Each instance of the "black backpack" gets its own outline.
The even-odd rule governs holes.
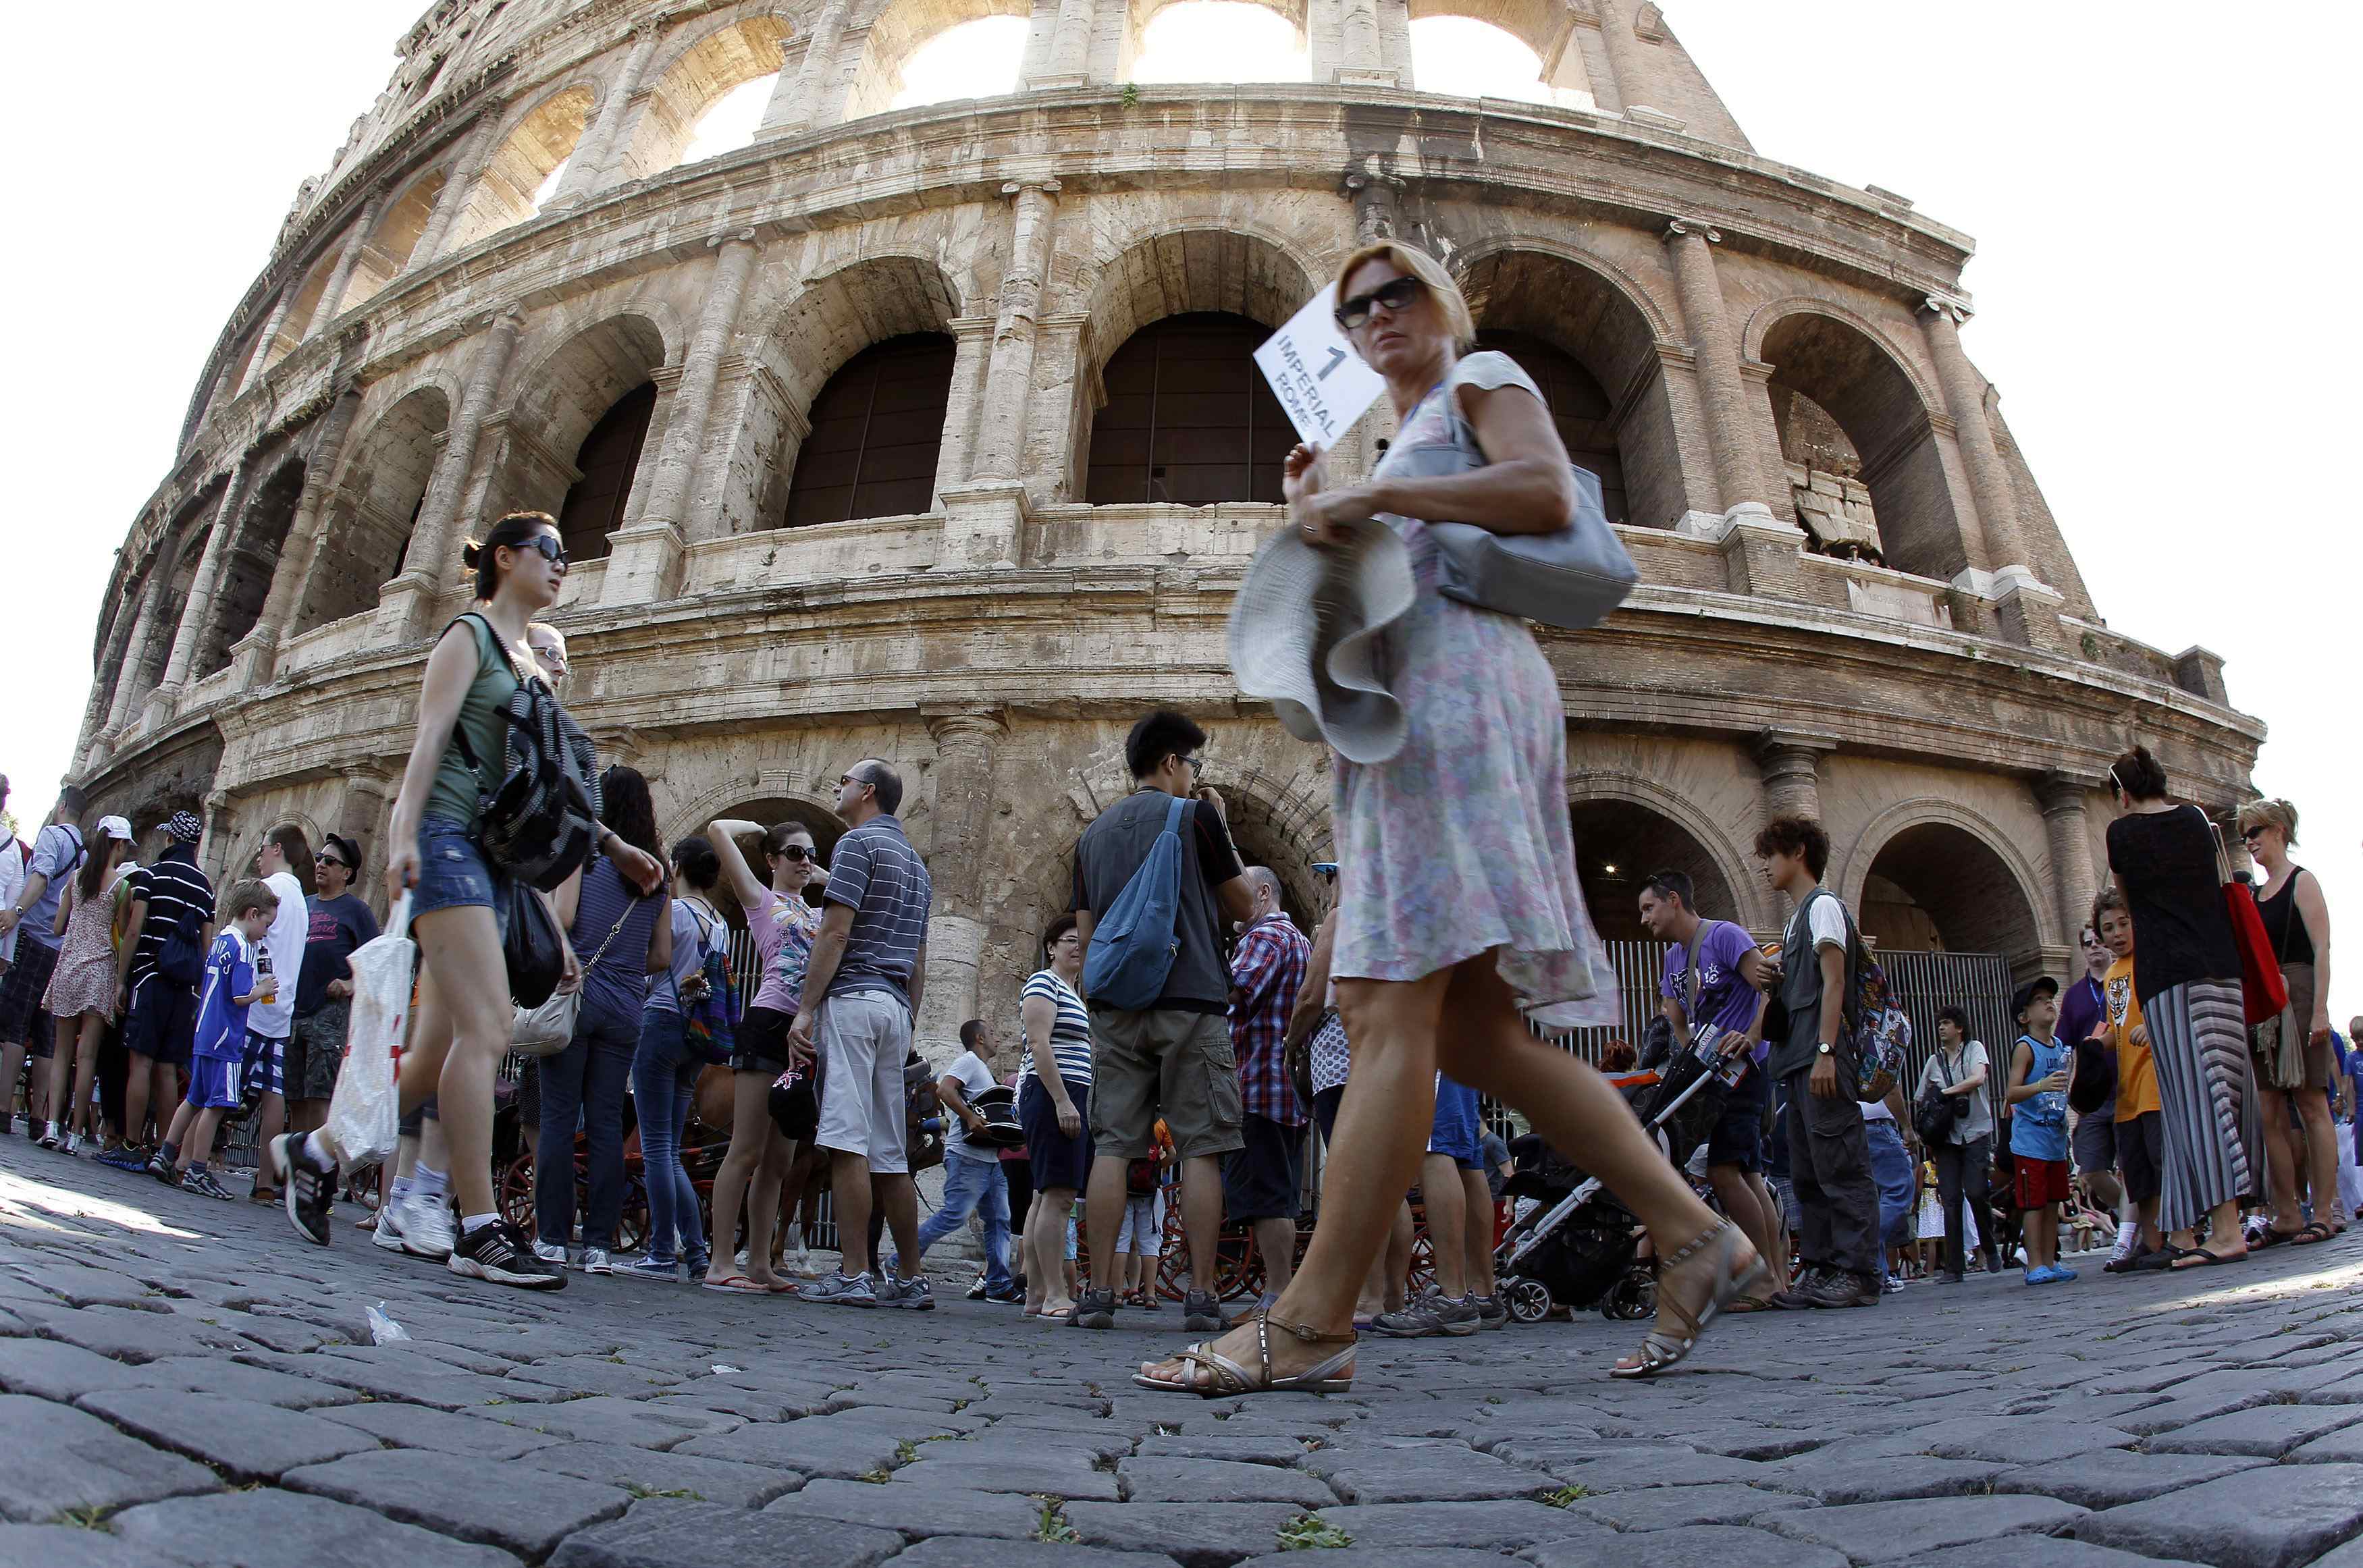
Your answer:
[[[165,982],[183,991],[194,992],[202,979],[207,951],[200,940],[205,922],[205,909],[193,905],[182,913],[172,931],[167,935],[157,955],[157,970]]]
[[[480,789],[477,844],[492,866],[507,877],[544,891],[553,891],[589,860],[597,842],[602,795],[594,748],[538,672],[504,647],[519,684],[504,711],[507,724],[503,771],[495,787],[483,789],[485,770],[461,730],[454,729],[454,739],[465,761],[478,776]],[[471,613],[454,621],[474,620],[493,631],[483,616]]]

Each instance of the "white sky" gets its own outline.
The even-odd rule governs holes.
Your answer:
[[[1964,345],[2002,392],[2004,411],[2111,625],[2172,652],[2200,643],[2224,655],[2235,702],[2273,725],[2257,781],[2303,808],[2302,849],[2354,931],[2363,930],[2363,806],[2357,801],[2353,635],[2363,547],[2333,454],[2355,449],[2362,338],[2347,272],[2354,246],[2350,64],[2363,53],[2357,8],[2302,6],[2247,19],[2211,4],[2003,0],[1970,6],[1881,0],[1667,0],[1668,18],[1761,153],[1844,182],[1898,190],[1980,245],[1965,280],[1980,308]],[[18,149],[0,177],[16,241],[0,252],[0,288],[16,302],[17,368],[0,385],[15,477],[0,544],[16,591],[0,753],[20,816],[43,816],[79,729],[98,604],[125,528],[168,469],[191,390],[220,326],[262,263],[299,179],[320,170],[392,72],[392,44],[416,17],[420,0],[241,0],[234,9],[139,0],[115,19],[140,46],[107,55],[104,72],[25,72],[0,102],[0,144]],[[12,19],[19,60],[88,59],[87,21],[71,7],[39,6]],[[2363,947],[2350,943],[2333,1001],[2338,1021],[2363,1009]],[[1201,80],[1243,51],[1219,39],[1168,74]],[[990,37],[970,36],[956,53],[975,81]],[[936,94],[915,64],[913,97]]]

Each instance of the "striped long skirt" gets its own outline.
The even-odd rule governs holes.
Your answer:
[[[2261,1196],[2264,1170],[2260,1111],[2253,1080],[2240,984],[2235,980],[2200,980],[2176,986],[2143,1001],[2160,1102],[2165,1157],[2159,1222],[2165,1231],[2191,1228],[2217,1204]]]

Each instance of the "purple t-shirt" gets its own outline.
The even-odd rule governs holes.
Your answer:
[[[1690,954],[1681,944],[1670,948],[1666,958],[1659,994],[1681,1003],[1692,1029],[1703,1021],[1725,1031],[1744,1033],[1754,1022],[1760,995],[1744,980],[1740,968],[1741,958],[1755,945],[1746,931],[1731,922],[1703,922],[1699,942],[1700,964],[1697,1006],[1691,1007]]]

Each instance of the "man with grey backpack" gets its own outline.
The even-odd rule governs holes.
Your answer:
[[[1087,947],[1082,987],[1092,1016],[1093,1160],[1086,1194],[1086,1230],[1096,1277],[1079,1296],[1071,1324],[1090,1330],[1114,1327],[1116,1281],[1113,1269],[1126,1200],[1127,1164],[1150,1154],[1155,1121],[1167,1121],[1181,1165],[1182,1218],[1192,1277],[1184,1306],[1186,1327],[1205,1331],[1222,1327],[1212,1275],[1223,1205],[1222,1156],[1242,1147],[1242,1108],[1227,1021],[1230,979],[1221,944],[1224,921],[1251,921],[1256,909],[1216,791],[1198,785],[1205,732],[1180,712],[1161,708],[1138,720],[1126,738],[1126,757],[1136,792],[1106,810],[1082,833],[1075,856],[1075,921]]]

